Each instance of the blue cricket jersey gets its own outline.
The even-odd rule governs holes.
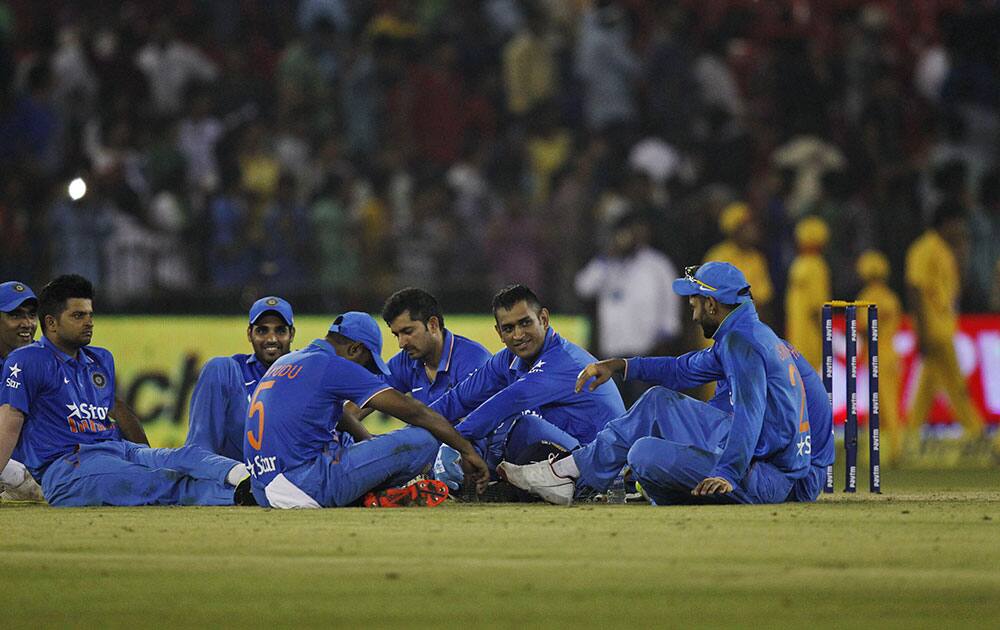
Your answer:
[[[548,328],[540,356],[530,366],[506,348],[492,356],[489,361],[444,396],[429,406],[452,422],[465,418],[456,428],[460,434],[471,440],[482,439],[497,429],[507,418],[525,411],[533,411],[585,444],[591,442],[609,421],[625,413],[625,407],[616,385],[609,381],[592,392],[574,393],[574,387],[579,371],[597,359],[580,347],[560,337],[553,329]]]
[[[247,467],[251,473],[253,487],[261,492],[277,475],[311,461],[324,452],[341,448],[333,433],[341,415],[343,404],[349,400],[362,407],[376,394],[390,388],[386,382],[363,367],[337,355],[333,347],[323,339],[316,339],[307,347],[280,357],[268,370],[254,392],[245,422],[243,452]]]
[[[23,413],[25,420],[12,457],[25,465],[39,483],[49,465],[58,458],[72,451],[79,445],[122,439],[117,424],[108,416],[115,402],[115,370],[113,357],[107,349],[88,346],[80,349],[75,359],[61,352],[44,336],[38,341],[13,351],[4,363],[0,405],[7,404]]]
[[[792,346],[787,341],[783,341],[792,354],[805,388],[807,412],[810,427],[811,445],[811,465],[825,467],[834,462],[835,452],[832,411],[825,387],[820,377],[806,359]],[[732,407],[728,382],[724,380],[718,382],[715,393],[709,404],[732,414]]]
[[[730,313],[713,336],[715,343],[709,348],[675,357],[632,358],[627,361],[626,378],[659,383],[671,389],[687,389],[717,380],[722,381],[729,395],[734,421],[724,451],[711,476],[725,478],[735,486],[743,479],[753,461],[765,460],[795,480],[807,474],[810,463],[810,433],[805,386],[791,350],[768,326],[760,321],[753,303],[745,302]]]
[[[236,354],[229,357],[214,357],[206,363],[193,390],[189,410],[189,431],[185,444],[200,446],[218,454],[240,461],[243,457],[244,426],[250,397],[266,371],[265,367],[254,354]]]
[[[387,379],[388,383],[401,392],[408,392],[417,400],[427,405],[444,395],[490,359],[492,355],[483,345],[462,336],[456,335],[445,329],[443,340],[443,350],[434,381],[429,380],[422,361],[409,358],[405,351],[401,351],[390,359],[388,366],[391,374]]]

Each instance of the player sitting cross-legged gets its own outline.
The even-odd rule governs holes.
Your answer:
[[[613,359],[588,365],[580,374],[575,387],[577,391],[607,382],[615,372],[624,372],[626,377],[657,382],[667,386],[650,389],[625,415],[610,422],[594,441],[565,458],[521,466],[504,461],[499,470],[512,484],[558,504],[570,504],[578,482],[599,491],[607,489],[626,462],[648,496],[657,505],[685,503],[772,503],[814,499],[815,487],[798,489],[797,484],[811,475],[811,439],[805,388],[791,349],[758,319],[747,281],[739,270],[727,263],[709,262],[673,282],[676,293],[688,297],[695,320],[715,343],[709,348],[675,357]],[[684,389],[723,379],[731,396],[732,413],[672,391]]]
[[[262,378],[252,398],[245,427],[244,454],[251,476],[247,489],[242,484],[236,501],[278,508],[310,508],[347,506],[359,503],[371,507],[393,507],[407,505],[436,506],[448,496],[448,487],[438,480],[422,480],[405,487],[400,486],[428,469],[441,441],[456,449],[462,457],[462,466],[470,481],[482,490],[488,479],[488,468],[469,442],[459,435],[444,418],[417,401],[391,388],[383,378],[389,372],[381,357],[382,336],[376,321],[365,313],[350,312],[337,317],[325,338],[314,340],[309,346],[279,358]],[[370,407],[414,425],[346,447],[332,437],[331,430],[346,418],[342,408],[348,400],[363,410]]]
[[[624,413],[625,409],[620,393],[614,383],[604,383],[582,395],[574,394],[572,388],[578,373],[595,358],[583,349],[563,338],[550,326],[548,309],[542,306],[537,296],[525,285],[510,285],[494,295],[492,306],[497,332],[506,347],[492,357],[471,375],[431,404],[431,408],[457,424],[457,431],[473,443],[493,470],[502,460],[523,463],[544,459],[550,453],[567,453],[591,441],[610,420]]]

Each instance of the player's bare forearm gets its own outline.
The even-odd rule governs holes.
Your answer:
[[[601,361],[587,365],[579,374],[575,386],[575,392],[580,393],[588,381],[592,381],[588,387],[588,391],[593,391],[599,386],[611,379],[615,373],[621,373],[625,371],[626,367],[626,360],[621,358],[614,358]]]
[[[351,401],[347,401],[344,405],[343,410],[344,414],[350,414],[360,422],[373,413],[376,409],[369,407],[361,408]]]
[[[24,416],[22,412],[6,404],[0,407],[0,471],[5,468],[17,443],[24,420]]]
[[[445,418],[415,399],[407,397],[392,388],[381,392],[371,399],[366,407],[371,407],[395,417],[411,425],[427,430],[438,440],[456,449],[462,457],[463,469],[475,482],[480,492],[484,490],[489,478],[489,470],[470,442],[460,435]]]
[[[355,408],[351,411],[346,404],[340,420],[336,428],[338,431],[345,432],[352,436],[356,442],[364,441],[372,438],[373,436],[361,422],[356,411],[371,411],[369,410],[362,410],[352,403],[349,404]]]
[[[123,438],[131,442],[139,444],[149,445],[148,439],[137,415],[124,401],[116,398],[114,406],[111,411],[111,417],[115,420],[118,425]]]

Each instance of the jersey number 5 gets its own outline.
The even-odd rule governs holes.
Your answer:
[[[252,448],[259,451],[261,447],[264,428],[265,415],[264,402],[257,400],[258,395],[263,391],[273,387],[276,381],[262,381],[256,389],[252,398],[249,410],[249,419],[259,414],[257,435],[255,436],[252,430],[247,432],[247,439]]]

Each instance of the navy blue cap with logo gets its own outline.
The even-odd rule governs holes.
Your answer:
[[[674,280],[672,286],[675,293],[682,296],[700,295],[715,298],[720,304],[739,304],[752,300],[750,286],[742,272],[732,264],[723,262],[712,261],[696,267],[689,267],[685,269],[685,276]]]
[[[249,312],[249,322],[252,326],[263,315],[269,312],[274,312],[284,320],[287,325],[294,326],[294,319],[291,305],[285,300],[276,296],[267,296],[256,301],[252,306]]]
[[[381,356],[382,342],[382,333],[376,321],[367,313],[352,311],[338,316],[330,327],[329,332],[337,333],[353,341],[361,343],[370,351],[379,370],[385,375],[389,375],[390,371]]]
[[[20,307],[25,301],[32,300],[37,302],[37,298],[30,288],[23,283],[15,281],[10,281],[0,284],[0,312],[10,312]]]

